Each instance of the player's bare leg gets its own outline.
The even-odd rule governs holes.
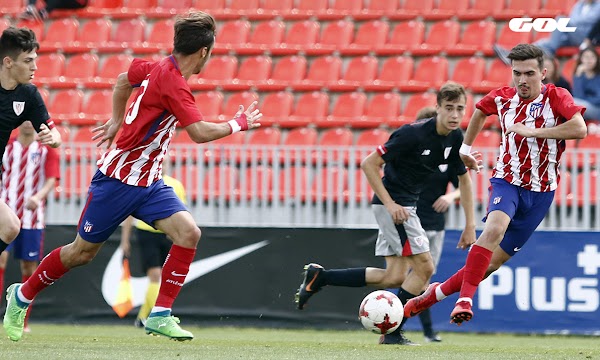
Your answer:
[[[19,218],[16,215],[5,203],[0,201],[0,253],[4,251],[8,245],[17,237],[20,231],[20,226],[21,226]]]

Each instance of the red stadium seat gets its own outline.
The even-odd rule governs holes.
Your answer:
[[[353,135],[351,130],[347,128],[333,128],[322,131],[321,137],[318,141],[318,145],[321,149],[313,152],[313,164],[326,164],[330,161],[335,162],[347,162],[348,156],[347,150],[344,148],[349,147],[353,144]]]
[[[453,73],[451,79],[453,81],[461,84],[467,88],[469,88],[473,85],[478,85],[483,81],[485,69],[485,59],[478,57],[471,57],[469,58],[462,58],[456,62]]]
[[[492,150],[498,150],[501,142],[501,136],[499,132],[495,130],[487,130],[483,129],[477,136],[474,141],[472,145],[474,150],[483,152],[485,157],[486,154],[494,154],[487,157],[487,163],[483,158],[484,166],[491,168],[495,166],[496,160],[496,152],[492,152]],[[488,151],[481,151],[486,150]]]
[[[301,127],[289,130],[285,139],[282,145],[282,151],[280,155],[281,162],[284,163],[289,162],[295,164],[300,163],[305,164],[308,160],[312,153],[310,147],[317,146],[318,132],[313,128]]]
[[[479,93],[487,93],[492,90],[496,88],[508,85],[512,82],[512,76],[508,66],[498,59],[494,59],[491,64],[489,70],[488,70],[484,79],[480,84],[472,84],[471,87],[472,90]]]
[[[107,46],[108,41],[110,40],[112,25],[111,21],[107,19],[94,19],[88,21],[80,27],[79,33],[75,41],[71,44],[64,47],[65,52],[89,52],[89,51]]]
[[[272,163],[274,156],[276,156],[277,151],[274,147],[281,144],[281,133],[278,128],[270,127],[266,127],[264,128],[259,128],[249,132],[247,143],[245,147],[245,154],[241,153],[242,157],[238,162],[255,163],[266,163],[264,162]]]
[[[376,53],[382,55],[397,55],[416,48],[422,44],[424,40],[425,28],[423,22],[411,20],[411,21],[397,23],[391,33],[389,41],[385,44],[375,49]]]
[[[549,17],[554,18],[558,16],[558,15],[562,15],[567,16],[570,12],[573,6],[577,0],[546,0],[543,5],[536,14],[536,17]]]
[[[64,55],[56,53],[49,54],[45,54],[39,55],[36,61],[37,69],[35,73],[34,82],[39,85],[45,84],[57,80],[61,76],[62,76],[65,69],[65,59]]]
[[[380,73],[379,74],[372,84],[364,86],[365,90],[370,91],[388,91],[408,82],[412,78],[413,74],[414,61],[412,57],[408,56],[398,56],[394,57],[390,57],[383,62]]]
[[[310,191],[311,195],[310,199],[314,202],[319,202],[330,201],[337,202],[342,200],[344,194],[348,189],[348,172],[345,168],[335,167],[326,167],[315,174]]]
[[[354,19],[361,20],[378,19],[384,17],[389,17],[396,14],[399,4],[398,0],[368,0],[366,6],[358,13],[353,14]]]
[[[89,126],[98,123],[103,123],[110,119],[112,114],[112,90],[101,90],[99,91],[95,91],[90,93],[87,99],[84,103],[79,121],[75,120],[70,121],[74,125],[85,125]]]
[[[507,7],[499,12],[491,15],[495,18],[493,19],[506,20],[510,20],[511,18],[528,16],[533,17],[539,17],[539,11],[541,7],[541,0],[508,0]]]
[[[24,4],[22,0],[2,0],[0,3],[0,13],[4,15],[17,15],[23,10]]]
[[[253,101],[258,101],[259,97],[255,92],[244,91],[242,92],[237,92],[231,93],[224,104],[222,115],[221,117],[222,121],[227,121],[231,119],[236,114],[239,109],[240,105],[244,106],[244,109],[248,108]]]
[[[189,196],[192,202],[196,202],[198,199],[200,191],[203,185],[200,181],[201,165],[191,164],[187,164],[181,167],[181,176],[175,176],[181,181],[184,188],[187,196]]]
[[[505,48],[510,49],[516,45],[522,43],[530,43],[532,36],[530,32],[514,32],[510,30],[507,23],[500,29],[500,33],[497,40],[496,44]]]
[[[56,122],[70,121],[79,118],[84,96],[82,90],[69,89],[71,90],[64,90],[56,91],[51,102],[48,110],[51,115],[52,119]]]
[[[579,168],[586,165],[594,168],[596,165],[597,152],[600,150],[600,134],[594,133],[590,133],[583,139],[578,142],[577,147],[577,162],[576,167]],[[585,153],[588,153],[589,151],[587,165],[585,159]]]
[[[189,9],[192,8],[193,0],[160,0],[157,7],[151,9],[151,11],[147,12],[145,16],[153,18],[172,17]]]
[[[152,13],[157,4],[157,0],[127,0],[123,6],[107,12],[111,18],[118,19],[134,18],[143,15],[147,14]]]
[[[572,189],[573,191],[572,180],[572,176],[570,171],[560,171],[560,182],[555,192],[554,201],[557,206],[561,206],[567,204],[572,200],[573,196]],[[565,203],[562,202],[563,193],[565,197]]]
[[[273,171],[269,166],[263,165],[258,165],[247,168],[243,176],[240,180],[239,188],[235,188],[236,199],[244,201],[250,201],[254,199],[258,201],[271,201],[273,184]]]
[[[400,112],[401,98],[399,94],[390,92],[373,94],[366,107],[366,113],[360,122],[353,122],[352,126],[356,128],[360,128],[377,127],[382,125],[396,122]]]
[[[329,97],[327,93],[315,91],[311,92],[303,93],[300,97],[291,116],[287,120],[283,120],[279,123],[281,127],[299,127],[306,126],[315,122],[324,120],[328,113],[329,103]]]
[[[424,58],[417,66],[413,78],[406,83],[399,86],[400,91],[407,91],[411,92],[425,91],[430,88],[439,88],[448,78],[448,60],[444,57],[435,56],[433,57]]]
[[[115,55],[107,55],[104,59],[97,76],[89,79],[83,83],[86,88],[112,88],[116,82],[117,76],[122,73],[127,72],[131,63],[133,60],[133,56],[122,54]]]
[[[263,82],[259,82],[255,85],[260,90],[283,90],[290,86],[303,80],[307,71],[307,65],[306,58],[297,55],[280,58],[274,67],[270,79]]]
[[[422,16],[427,20],[442,20],[449,19],[456,15],[457,13],[466,11],[469,6],[470,0],[439,0],[436,7],[429,12],[423,13]]]
[[[424,43],[421,44],[411,50],[413,54],[425,56],[438,54],[443,51],[453,48],[458,42],[460,31],[460,26],[458,22],[449,20],[434,23],[430,28],[429,33]]]
[[[413,19],[424,14],[431,13],[433,9],[434,0],[404,0],[403,3],[404,3],[399,10],[399,11],[394,14],[390,15],[390,19],[396,20],[400,20]]]
[[[500,13],[504,7],[505,2],[503,1],[476,0],[473,0],[473,3],[471,7],[464,11],[459,11],[457,15],[460,20],[482,20],[488,17],[493,17],[495,13]]]
[[[224,98],[223,93],[216,91],[205,91],[197,93],[195,96],[194,95],[196,104],[203,116],[205,121],[214,122],[218,121],[218,118],[221,113],[221,109],[223,104]]]
[[[377,57],[371,56],[362,56],[360,57],[352,57],[342,78],[335,85],[335,83],[328,86],[331,91],[352,91],[360,87],[372,84],[377,75],[378,65]]]
[[[0,18],[0,34],[6,29],[12,25],[10,19],[6,18]],[[4,13],[3,11],[2,13]]]
[[[351,42],[352,42],[354,33],[354,24],[352,21],[341,20],[332,22],[326,24],[322,32],[319,42],[313,46],[305,49],[306,54],[311,55],[319,55],[330,54],[337,50],[338,51],[348,47]]]
[[[17,29],[18,28],[26,27],[30,29],[34,32],[36,36],[36,40],[41,43],[44,39],[45,34],[44,29],[45,24],[42,22],[24,20],[20,20],[16,25]]]
[[[380,129],[369,129],[361,132],[358,137],[355,145],[356,149],[354,155],[355,156],[354,160],[356,164],[360,164],[363,159],[371,153],[376,150],[377,147],[384,144],[389,140],[390,134],[386,130]]]
[[[154,22],[147,41],[143,43],[141,47],[136,48],[136,52],[141,53],[154,53],[163,50],[169,53],[172,51],[174,34],[174,20],[170,19],[156,21]]]
[[[235,76],[237,71],[238,62],[236,57],[226,55],[228,56],[218,56],[212,57],[198,76],[193,78],[188,81],[190,88],[194,90],[213,89],[217,86],[221,86],[230,83]]]
[[[288,202],[301,201],[305,201],[308,191],[310,178],[308,169],[303,166],[293,166],[289,168],[285,168],[279,172],[279,176],[278,180],[279,200]]]
[[[229,83],[222,84],[224,90],[232,91],[239,90],[248,90],[252,87],[260,83],[264,83],[268,80],[270,75],[272,62],[270,57],[261,55],[262,56],[249,57],[245,58],[241,64],[235,79],[234,79]]]
[[[466,56],[473,55],[477,53],[481,53],[485,55],[492,55],[493,53],[492,44],[495,43],[496,29],[495,23],[491,21],[485,21],[480,21],[472,22],[467,24],[462,34],[460,41],[454,46],[446,50],[448,55],[457,56]]]
[[[63,48],[68,45],[72,44],[76,39],[78,32],[79,25],[78,21],[72,18],[67,18],[63,19],[59,19],[52,21],[47,30],[44,40],[40,44],[40,52],[53,52]]]
[[[88,188],[92,178],[97,169],[96,164],[91,164],[78,164],[78,166],[67,166],[65,172],[61,177],[59,185],[57,187],[56,198],[60,197],[62,193],[66,199],[70,199],[72,197],[79,198],[83,201],[87,195]]]
[[[347,17],[351,17],[355,14],[360,12],[360,11],[363,6],[363,0],[334,0],[330,7],[319,12],[316,16],[321,20],[336,20],[341,19]]]
[[[245,55],[254,54],[261,54],[271,50],[279,46],[283,41],[285,33],[285,26],[282,21],[274,20],[259,22],[250,36],[248,44],[244,47],[237,48],[237,53]]]
[[[288,118],[292,111],[294,101],[294,97],[290,92],[284,91],[270,92],[265,96],[263,101],[259,108],[264,116],[260,119],[260,123],[264,126],[278,125],[283,120]]]
[[[261,12],[267,16],[274,17],[280,16],[286,18],[291,12],[294,6],[294,0],[262,0],[261,7]]]
[[[245,140],[245,132],[238,132],[210,142],[205,145],[204,158],[207,163],[219,164],[224,163],[235,163],[241,156],[241,150]],[[223,148],[226,145],[228,149]]]
[[[437,101],[436,94],[427,92],[423,93],[415,94],[409,97],[403,110],[402,115],[398,118],[396,122],[387,124],[391,127],[399,127],[405,124],[413,122],[416,118],[416,114],[424,107],[429,106],[435,106]]]
[[[341,49],[341,53],[345,55],[357,55],[366,54],[385,45],[389,31],[389,27],[388,22],[379,20],[375,20],[364,23],[359,27],[353,42],[346,48]]]
[[[326,56],[314,59],[310,67],[306,78],[299,83],[293,84],[292,85],[294,89],[306,91],[313,90],[319,90],[331,84],[337,83],[340,78],[342,66],[342,62],[341,58],[334,56]]]
[[[259,7],[259,0],[229,0],[229,5],[224,9],[225,14],[229,14],[234,15],[238,17],[246,17],[250,18],[251,15],[256,14]]]
[[[292,19],[307,19],[311,17],[317,16],[322,10],[328,8],[328,0],[297,0],[296,6],[295,6],[287,17],[287,18]]]
[[[96,146],[96,142],[92,139],[95,134],[92,132],[93,126],[81,126],[73,136],[71,142],[74,146],[74,149],[71,149],[72,154],[69,154],[65,148],[67,161],[74,161],[81,162],[85,159],[94,163],[99,159],[104,151],[104,149]]]
[[[233,16],[230,14],[225,15],[226,0],[195,0],[192,7],[209,13],[218,20],[224,20],[233,18],[237,18],[237,16]]]
[[[213,51],[216,54],[222,54],[231,51],[235,51],[243,47],[245,47],[248,42],[251,26],[249,22],[245,20],[232,20],[234,21],[229,21],[220,26],[218,35],[219,39],[215,44]]]
[[[67,62],[63,75],[56,80],[49,83],[52,88],[73,88],[79,85],[81,85],[95,77],[97,72],[99,59],[98,61],[98,55],[87,53],[73,55]]]
[[[118,23],[117,27],[113,34],[110,41],[104,46],[97,50],[104,52],[121,52],[127,49],[133,49],[135,53],[136,48],[143,48],[144,35],[146,30],[146,24],[143,20],[135,19],[124,20]]]
[[[351,125],[355,122],[358,123],[360,122],[364,113],[367,100],[367,96],[362,92],[352,92],[350,93],[341,93],[338,97],[335,103],[332,111],[325,121],[316,121],[316,126],[321,128],[336,127],[341,127]]]
[[[292,23],[285,37],[285,41],[280,46],[276,47],[271,50],[274,55],[292,54],[296,54],[308,48],[313,47],[318,41],[320,29],[320,26],[318,22],[310,20],[301,21]]]
[[[212,201],[219,202],[221,198],[225,201],[229,201],[234,193],[235,189],[239,186],[239,172],[235,167],[228,165],[221,165],[217,167],[212,167],[208,169],[205,174],[203,184],[203,197],[205,201]]]

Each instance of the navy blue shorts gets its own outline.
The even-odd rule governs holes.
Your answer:
[[[172,187],[165,185],[162,179],[147,187],[127,185],[116,179],[108,177],[98,170],[95,174],[89,187],[87,200],[79,221],[78,230],[79,235],[88,242],[97,243],[106,241],[119,225],[130,215],[147,223],[153,225],[155,221],[167,218],[180,211],[187,211],[186,207],[176,195]]]
[[[42,248],[44,233],[44,229],[21,229],[18,235],[9,245],[6,250],[13,252],[13,258],[28,261],[38,262],[42,257]]]
[[[512,256],[521,249],[545,217],[554,198],[554,191],[548,192],[539,192],[531,191],[509,183],[503,179],[493,178],[490,181],[490,193],[487,214],[495,210],[499,210],[507,214],[511,219],[508,227],[500,246],[508,255]],[[483,220],[485,223],[487,216]]]

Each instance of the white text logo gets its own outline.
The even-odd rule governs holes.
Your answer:
[[[531,32],[532,29],[538,32],[551,32],[555,31],[564,32],[575,32],[576,27],[569,27],[568,24],[571,18],[560,18],[556,20],[552,18],[513,18],[509,21],[508,28],[514,32]]]

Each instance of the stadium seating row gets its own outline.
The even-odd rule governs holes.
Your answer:
[[[535,15],[539,17],[553,17],[557,14],[567,14],[575,0],[545,0],[543,8],[541,0],[508,0],[504,1],[474,0],[328,0],[91,0],[88,8],[76,12],[79,17],[98,17],[109,16],[115,18],[136,17],[142,15],[155,18],[168,17],[192,7],[207,11],[218,19],[230,19],[245,17],[253,20],[280,17],[287,19],[303,19],[312,17],[321,20],[333,20],[348,17],[359,19],[389,18],[394,19],[409,19],[421,15],[428,20],[448,19],[454,17],[463,20],[483,19],[489,17],[500,20],[527,15]],[[22,0],[4,0],[0,9],[4,14],[18,14],[22,9]]]
[[[497,31],[495,22],[482,20],[464,24],[455,20],[445,20],[432,23],[427,32],[424,21],[412,20],[392,24],[384,20],[375,20],[359,23],[348,20],[341,20],[325,23],[321,32],[321,23],[315,20],[292,22],[274,20],[258,22],[253,29],[249,20],[239,19],[228,21],[218,26],[218,40],[213,51],[216,54],[234,53],[244,55],[268,54],[283,55],[302,53],[309,55],[323,55],[339,52],[343,55],[362,55],[370,53],[381,55],[397,55],[407,52],[415,56],[437,55],[442,53],[452,56],[470,56],[476,54],[493,55],[492,47],[494,43],[509,48],[519,43],[528,42],[550,35],[547,33],[512,32],[504,22]],[[120,21],[115,26],[108,18],[93,19],[80,26],[79,21],[73,18],[61,18],[50,22],[46,29],[45,23],[31,22],[21,22],[17,26],[27,26],[34,30],[41,44],[40,52],[88,52],[92,49],[101,52],[120,52],[128,50],[141,54],[171,51],[173,35],[173,19],[155,20],[150,27],[143,19],[131,19]],[[571,55],[577,52],[577,47],[561,48],[559,55]],[[11,24],[9,19],[1,19],[0,31]]]

